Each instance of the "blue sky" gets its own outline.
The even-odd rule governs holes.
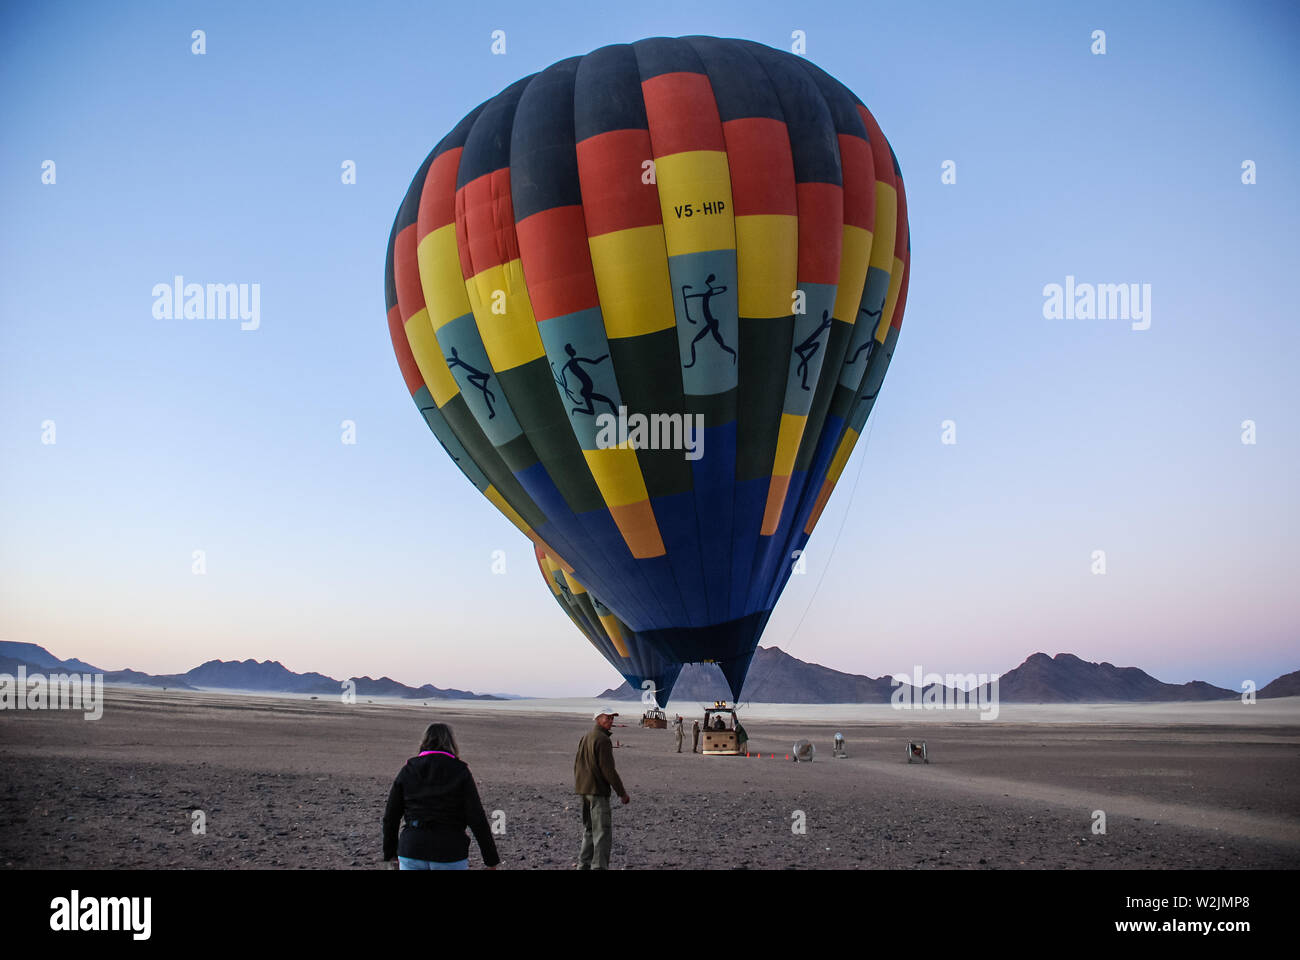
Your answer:
[[[1292,4],[1156,4],[656,4],[591,12],[590,3],[486,3],[452,14],[434,4],[38,4],[2,8],[0,208],[0,639],[34,642],[106,667],[175,672],[210,658],[277,658],[293,669],[547,695],[590,695],[618,679],[554,606],[522,537],[455,471],[412,407],[391,352],[381,295],[384,246],[396,207],[425,153],[468,110],[522,75],[610,42],[695,33],[744,37],[788,49],[794,29],[807,33],[807,56],[859,93],[890,139],[906,177],[914,261],[904,329],[872,422],[809,546],[807,575],[792,578],[762,641],[836,668],[860,673],[1005,671],[1039,649],[1140,666],[1166,681],[1265,682],[1300,665],[1296,545],[1300,539],[1296,296],[1300,70],[1290,49],[1300,18]],[[261,328],[242,332],[237,321],[154,319],[151,289],[179,274],[194,282],[260,283]],[[1135,332],[1125,320],[1045,320],[1042,289],[1070,275],[1082,282],[1151,284],[1151,329]],[[191,54],[193,29],[206,30],[206,55]],[[942,421],[956,421],[957,444],[940,443]],[[506,31],[507,55],[490,54],[495,29]],[[355,421],[357,444],[340,443],[342,420]],[[492,574],[491,551],[506,551],[507,574]],[[191,573],[193,550],[206,550],[207,574]],[[1106,31],[1106,55],[1089,52],[1095,29]],[[357,184],[339,182],[343,161],[356,162]],[[1107,574],[1089,572],[1096,549],[1106,550]],[[1258,183],[1241,183],[1242,161],[1255,161]],[[1245,419],[1256,421],[1257,443],[1240,442]],[[42,184],[43,161],[56,162],[56,184]],[[946,160],[956,162],[956,184],[939,179]],[[56,443],[41,443],[45,420],[55,421]]]

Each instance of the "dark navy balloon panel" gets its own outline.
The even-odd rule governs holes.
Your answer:
[[[560,62],[512,85],[467,115],[433,150],[413,183],[394,229],[389,324],[407,385],[436,437],[478,486],[560,572],[548,580],[577,626],[626,678],[674,677],[681,662],[716,661],[736,694],[799,550],[822,512],[876,398],[901,325],[910,249],[901,171],[874,117],[850,90],[805,59],[747,41],[688,36],[614,45]]]

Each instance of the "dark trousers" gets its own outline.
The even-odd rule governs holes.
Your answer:
[[[583,870],[591,869],[608,870],[612,843],[612,822],[610,796],[582,795],[582,819],[584,831],[578,869]]]

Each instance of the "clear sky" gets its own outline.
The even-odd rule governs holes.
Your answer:
[[[793,30],[805,31],[808,57],[855,90],[881,122],[906,177],[914,256],[905,325],[872,421],[808,547],[806,575],[792,577],[761,642],[844,671],[1004,672],[1037,650],[1142,667],[1164,681],[1263,682],[1300,666],[1300,450],[1296,279],[1300,248],[1298,7],[1290,3],[622,3],[499,1],[488,4],[49,3],[0,5],[0,639],[33,642],[109,669],[181,672],[208,658],[279,659],[292,669],[539,695],[589,696],[619,680],[553,603],[523,538],[454,468],[414,409],[392,353],[382,303],[385,244],[396,207],[425,153],[471,108],[521,76],[601,45],[659,35],[737,35],[789,50]],[[191,282],[260,283],[260,329],[244,331],[237,320],[156,320],[151,289],[179,274]],[[1150,329],[1119,319],[1044,319],[1044,288],[1073,275],[1079,282],[1151,284]],[[191,54],[192,30],[206,31],[206,54]],[[489,51],[495,29],[506,31],[506,55]],[[356,444],[341,443],[342,420],[356,422]],[[205,550],[207,574],[192,573],[192,551]],[[492,550],[506,552],[506,574],[492,574]],[[1092,54],[1092,31],[1105,30],[1106,54]],[[1242,421],[1255,421],[1257,443],[1242,444]],[[942,421],[955,421],[956,444],[941,443]],[[1105,550],[1106,574],[1092,574],[1093,550]],[[1242,184],[1242,162],[1254,161],[1257,183]],[[341,183],[341,163],[351,160],[357,183]]]

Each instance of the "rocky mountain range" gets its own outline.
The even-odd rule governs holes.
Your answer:
[[[331,696],[341,693],[343,682],[319,673],[295,673],[276,661],[234,661],[210,660],[182,674],[153,675],[133,670],[105,671],[77,659],[61,660],[37,644],[0,641],[0,673],[15,674],[19,665],[26,665],[28,672],[57,670],[65,672],[103,673],[105,683],[132,684],[171,689],[191,690],[206,689],[234,689],[273,693],[292,693]],[[375,679],[366,676],[353,679],[356,696],[381,696],[411,699],[455,699],[498,700],[507,698],[451,688],[443,689],[430,684],[412,687],[386,677]]]
[[[1162,683],[1139,668],[1089,662],[1066,652],[1052,657],[1039,652],[999,678],[999,703],[1160,702],[1224,700],[1239,697],[1240,692],[1197,681],[1181,684]],[[134,670],[105,671],[76,658],[60,659],[37,644],[0,641],[0,673],[15,674],[21,665],[29,672],[53,671],[103,674],[106,683],[132,684],[179,690],[226,689],[332,696],[341,692],[341,681],[316,672],[296,673],[277,661],[234,661],[210,660],[182,674],[153,675]],[[776,647],[758,647],[742,693],[741,702],[822,703],[889,703],[897,688],[888,675],[877,678],[846,673],[795,658]],[[354,677],[356,696],[380,696],[427,700],[491,700],[518,699],[511,694],[483,694],[425,684],[415,688],[386,677],[376,678]],[[672,692],[675,700],[706,702],[730,698],[720,671],[715,664],[687,664]],[[1260,699],[1300,695],[1300,670],[1281,676],[1257,690]],[[641,692],[623,684],[597,695],[603,699],[640,700]],[[918,699],[935,690],[929,685],[915,695]]]
[[[999,703],[1161,702],[1222,700],[1240,697],[1240,692],[1197,681],[1181,684],[1163,683],[1136,667],[1117,667],[1109,663],[1092,663],[1065,652],[1052,657],[1040,652],[999,677]],[[889,675],[877,678],[840,672],[790,656],[778,647],[758,647],[741,696],[741,702],[822,703],[889,703],[897,689]],[[709,702],[730,697],[720,670],[713,664],[691,664],[684,666],[671,695],[675,699]],[[1280,677],[1257,692],[1259,698],[1300,695],[1300,671]],[[639,700],[642,694],[625,683],[598,695],[605,699]],[[918,699],[933,687],[922,687]]]

